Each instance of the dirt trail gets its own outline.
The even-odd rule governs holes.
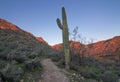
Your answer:
[[[46,60],[42,60],[41,63],[44,69],[44,71],[42,77],[42,81],[40,82],[69,82],[69,80],[61,71],[60,73],[60,69],[49,59],[44,59]]]

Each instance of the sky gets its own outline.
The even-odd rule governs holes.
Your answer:
[[[0,18],[2,18],[16,25],[22,29],[32,33],[34,36],[38,37],[40,36],[41,37],[48,42],[48,44],[52,45],[57,44],[62,42],[62,32],[58,27],[56,23],[56,19],[58,18],[62,19],[61,16],[61,8],[64,6],[66,10],[69,32],[73,32],[72,31],[75,27],[79,27],[79,31],[78,31],[80,35],[85,37],[89,39],[93,39],[96,41],[105,40],[111,38],[115,36],[119,36],[120,34],[120,0],[0,0]]]

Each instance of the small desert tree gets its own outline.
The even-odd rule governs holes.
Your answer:
[[[82,62],[84,55],[83,56],[84,52],[83,54],[84,50],[85,52],[83,42],[85,42],[85,38],[84,40],[83,37],[78,33],[78,29],[80,28],[77,27],[73,29],[72,33],[70,33],[71,41],[71,45],[70,48],[72,57],[73,56],[75,55],[80,59],[78,60],[81,65],[81,61]],[[76,46],[76,42],[80,42],[80,43],[79,47],[76,48],[75,44]],[[77,51],[76,52],[76,50],[77,50]]]
[[[76,51],[76,48],[75,48],[75,42],[80,42],[80,44],[78,49],[79,49],[79,52],[77,53],[77,55],[79,57],[79,62],[81,62],[81,63],[85,63],[83,62],[84,61],[84,55],[86,51],[86,49],[85,49],[85,44],[88,44],[88,47],[92,47],[92,44],[94,42],[94,39],[91,38],[91,39],[87,40],[86,37],[83,37],[81,34],[79,34],[78,30],[79,30],[79,27],[77,27],[73,29],[72,33],[70,33],[71,40],[73,40],[71,41],[72,42],[72,45],[71,45],[71,53],[75,55],[75,53],[74,53]],[[72,42],[73,41],[73,42]]]

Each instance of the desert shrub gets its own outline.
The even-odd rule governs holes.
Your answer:
[[[33,59],[37,57],[39,55],[37,54],[30,54],[28,57],[28,58]]]
[[[0,73],[2,70],[3,69],[6,67],[7,63],[6,61],[2,60],[0,60]]]
[[[4,46],[3,42],[0,41],[0,54],[3,50],[4,52]]]
[[[65,68],[65,60],[63,51],[52,51],[52,53],[50,53],[49,58],[52,58],[50,59],[54,62],[56,62],[56,65],[60,67],[61,68]]]
[[[89,70],[95,72],[93,73],[99,74],[103,71],[97,67],[93,66],[90,66]]]
[[[29,52],[30,51],[30,47],[29,49],[26,45],[20,45],[18,49],[16,50],[23,52]]]
[[[40,75],[40,71],[39,73],[38,71],[36,76],[36,72],[25,72],[25,73],[22,78],[22,82],[39,82],[41,78],[42,77],[38,75]]]
[[[11,61],[15,58],[15,54],[12,54],[11,52],[6,55],[7,61]]]
[[[15,57],[14,60],[15,60],[19,63],[23,63],[29,59],[24,55],[19,55]]]
[[[1,73],[2,77],[2,79],[4,82],[8,81],[9,82],[18,82],[20,80],[21,76],[24,72],[22,68],[12,64],[11,66],[11,64],[7,64],[5,68],[1,71],[2,75]]]
[[[104,73],[99,75],[99,79],[100,79],[104,82],[118,82],[116,81],[120,78],[116,75],[111,73],[106,72]]]
[[[70,54],[70,63],[73,63],[79,66],[81,63],[81,56],[80,58],[79,54]]]
[[[120,68],[114,68],[114,74],[116,74],[120,79]]]
[[[2,59],[7,60],[8,56],[7,58],[8,54],[8,52],[9,54],[11,50],[7,48],[5,49],[1,52],[0,53],[0,59]]]
[[[95,73],[91,71],[86,71],[84,70],[80,72],[82,76],[84,76],[86,78],[92,78],[96,79],[97,77],[96,73]]]
[[[54,52],[50,53],[49,58],[53,59],[52,60],[52,61],[57,62],[58,62],[63,59],[64,59],[64,55],[63,52],[56,51],[52,51]]]
[[[70,64],[70,69],[75,71],[80,74],[86,78],[91,78],[98,79],[98,75],[103,71],[97,67],[93,66],[83,65],[82,66],[78,65],[77,66],[74,62]]]
[[[65,68],[65,62],[64,58],[60,60],[57,65],[61,68]]]
[[[70,62],[70,69],[76,71],[80,70],[79,69],[79,66],[74,63],[75,62]]]
[[[58,62],[63,59],[65,58],[61,56],[63,55],[57,54],[55,55],[52,57],[51,57],[54,62]]]
[[[61,59],[58,58],[53,58],[52,56],[52,61],[57,62]]]
[[[14,49],[18,48],[18,46],[17,42],[10,42],[12,43],[8,43],[10,44],[8,45],[10,49]]]
[[[43,71],[43,67],[40,65],[36,67],[35,67],[34,71],[37,72],[41,73]]]
[[[41,66],[40,61],[40,60],[36,58],[34,59],[33,59],[25,61],[25,64],[26,70],[30,71],[34,71],[35,68],[39,66]]]
[[[39,61],[40,60],[35,60],[33,61],[26,61],[29,63],[26,64],[25,62],[25,71],[26,71],[22,77],[23,81],[26,82],[39,82],[37,81],[41,79],[41,78],[40,74],[41,75],[43,71],[43,68]],[[33,68],[30,67],[31,65],[32,67]],[[34,64],[35,64],[35,65],[34,66]]]

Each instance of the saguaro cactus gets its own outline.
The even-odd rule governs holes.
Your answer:
[[[56,21],[58,25],[58,27],[62,30],[63,44],[64,51],[65,57],[65,66],[68,71],[69,69],[70,56],[69,53],[70,55],[69,48],[69,35],[68,30],[67,19],[65,9],[66,8],[62,7],[62,24],[59,18],[58,17]]]

